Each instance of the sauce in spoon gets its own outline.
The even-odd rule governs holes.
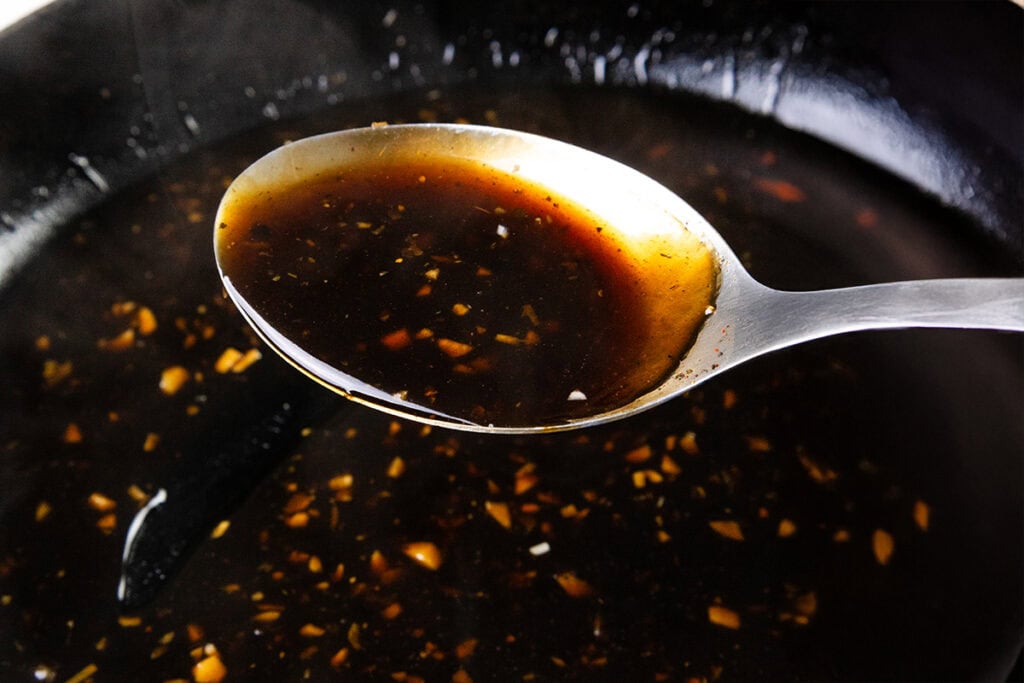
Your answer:
[[[273,182],[235,182],[221,206],[215,233],[216,256],[227,288],[255,328],[286,358],[329,387],[379,407],[458,423],[512,427],[553,424],[613,411],[658,386],[676,368],[710,311],[719,285],[715,253],[681,224],[662,215],[635,218],[646,225],[630,228],[600,210],[557,194],[532,179],[517,163],[506,168],[476,159],[451,146],[418,144],[346,149],[344,161],[305,165],[288,158],[289,173]],[[388,133],[407,134],[396,126]]]

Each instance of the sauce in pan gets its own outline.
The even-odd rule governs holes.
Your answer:
[[[345,376],[354,377],[404,401],[463,421],[501,426],[547,424],[613,410],[655,387],[678,363],[712,302],[716,283],[714,258],[707,248],[680,226],[678,241],[687,251],[660,257],[661,269],[649,267],[589,210],[513,176],[475,162],[418,152],[413,159],[393,157],[247,196],[232,196],[215,237],[223,275],[270,325],[337,372],[332,384],[345,386]],[[672,315],[659,317],[653,310],[667,304]]]
[[[1020,625],[1020,486],[1004,473],[1019,467],[1020,442],[1006,433],[1019,404],[1020,346],[991,333],[886,332],[826,340],[762,358],[661,407],[622,422],[577,432],[512,438],[464,434],[396,420],[328,394],[269,352],[223,294],[209,241],[217,204],[234,175],[284,141],[374,121],[465,120],[539,132],[612,156],[661,181],[710,219],[760,280],[781,288],[818,288],[897,278],[1012,274],[992,251],[960,237],[970,231],[961,218],[851,158],[732,109],[681,97],[615,92],[457,89],[344,105],[306,121],[283,123],[196,153],[70,223],[1,294],[0,323],[0,680],[192,681],[662,681],[977,678],[977,653]],[[313,194],[334,203],[325,220],[274,233],[275,213],[227,227],[254,296],[280,286],[292,291],[296,334],[308,327],[305,290],[328,302],[339,294],[321,282],[338,276],[331,263],[309,263],[308,238],[339,253],[385,243],[390,262],[364,261],[376,289],[356,297],[361,339],[336,320],[329,336],[397,365],[413,353],[438,365],[387,387],[413,394],[470,381],[480,357],[502,364],[560,334],[582,359],[593,347],[586,337],[606,333],[618,349],[636,332],[627,274],[607,251],[586,254],[594,269],[576,267],[593,226],[561,212],[537,253],[519,246],[518,234],[553,206],[470,180],[479,234],[472,248],[450,246],[432,225],[407,226],[392,191],[401,190],[406,215],[416,203],[439,204],[410,181],[389,180],[371,201],[355,202],[330,182]],[[240,507],[212,520],[196,552],[149,605],[125,613],[115,599],[127,524],[183,460],[199,462],[275,405],[277,387],[300,384],[339,402],[338,416],[314,424]],[[602,392],[587,383],[620,361],[602,356],[557,387],[560,401],[577,388],[596,401]],[[509,277],[521,295],[511,310],[492,310],[488,281]],[[546,297],[578,300],[579,315],[552,325]],[[448,286],[478,282],[479,298],[448,298]],[[442,337],[474,348],[460,358],[442,349]],[[496,405],[499,390],[470,402]],[[535,410],[573,409],[538,402]]]

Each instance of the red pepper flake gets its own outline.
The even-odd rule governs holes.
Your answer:
[[[83,438],[82,433],[78,425],[72,422],[67,424],[64,431],[63,438],[64,443],[71,444],[77,444],[82,442]]]
[[[479,642],[477,638],[470,638],[458,644],[455,649],[455,655],[460,660],[465,660],[473,655]]]
[[[653,160],[657,160],[665,158],[669,154],[672,149],[671,143],[660,143],[648,149],[647,154],[648,159]]]
[[[738,400],[737,393],[733,389],[728,389],[723,392],[723,398],[722,403],[724,409],[728,410],[734,407]]]
[[[784,180],[779,180],[764,178],[758,178],[754,180],[755,186],[761,191],[785,203],[798,203],[806,200],[806,195],[801,189],[792,183]]]
[[[407,328],[402,328],[383,336],[380,341],[387,348],[392,351],[399,351],[407,347],[411,344],[412,340],[411,336]]]
[[[879,216],[875,211],[869,208],[862,208],[856,215],[855,219],[858,225],[863,228],[868,229],[877,228],[879,221]]]
[[[780,538],[787,538],[793,536],[797,530],[796,524],[792,520],[785,518],[778,523],[777,533]]]

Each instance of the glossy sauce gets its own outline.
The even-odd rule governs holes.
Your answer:
[[[228,672],[224,683],[351,680],[724,681],[978,678],[978,642],[997,643],[1019,623],[1021,544],[1020,487],[1012,476],[1023,448],[1016,427],[1022,356],[1013,339],[969,333],[882,333],[833,338],[762,358],[635,418],[581,431],[508,438],[434,430],[338,402],[330,420],[300,415],[289,431],[310,430],[298,445],[267,454],[281,463],[236,509],[215,512],[225,490],[207,487],[220,443],[233,445],[297,387],[323,393],[270,353],[243,371],[215,369],[228,350],[257,350],[248,326],[225,297],[209,250],[214,214],[229,179],[281,141],[362,125],[376,117],[412,121],[464,119],[543,133],[608,154],[656,178],[700,209],[764,283],[793,290],[932,276],[1011,276],[1021,271],[959,215],[879,171],[733,107],[638,89],[504,90],[485,84],[426,101],[419,93],[348,103],[299,122],[283,121],[197,152],[66,225],[0,297],[0,373],[4,378],[0,515],[0,679],[66,681],[96,667],[95,681],[194,681],[193,666],[215,648]],[[169,484],[182,461],[195,465],[194,494],[209,514],[209,535],[148,607],[125,614],[115,595],[126,529],[141,504]],[[150,308],[159,326],[120,351],[110,345],[135,319],[124,303]],[[758,179],[785,180],[802,189],[804,202],[786,202],[764,192]],[[407,556],[408,543],[434,543],[444,559],[436,571]],[[879,565],[871,543],[878,528],[896,540],[891,563]],[[188,381],[172,396],[156,385],[168,367],[188,370]],[[910,517],[919,498],[934,511],[927,533]],[[721,535],[722,520],[738,523],[743,540]],[[109,513],[93,507],[94,492],[118,503]],[[963,477],[972,452],[987,465]],[[970,638],[950,638],[964,622],[975,628]],[[783,538],[784,519],[797,528]]]
[[[716,290],[716,265],[711,252],[694,238],[688,242],[688,254],[658,255],[660,271],[640,262],[601,218],[547,190],[476,162],[419,154],[414,158],[361,164],[236,199],[222,212],[216,239],[219,264],[232,287],[270,326],[340,374],[320,378],[352,395],[360,393],[346,379],[351,376],[405,403],[460,421],[501,426],[544,424],[615,410],[650,390],[675,368],[697,332]]]

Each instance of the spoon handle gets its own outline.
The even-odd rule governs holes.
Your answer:
[[[761,329],[759,344],[779,348],[822,337],[860,330],[903,328],[964,328],[1024,331],[1024,278],[986,278],[982,279],[941,279],[900,282],[807,292],[785,292],[767,289],[754,306],[770,306],[772,322]]]

